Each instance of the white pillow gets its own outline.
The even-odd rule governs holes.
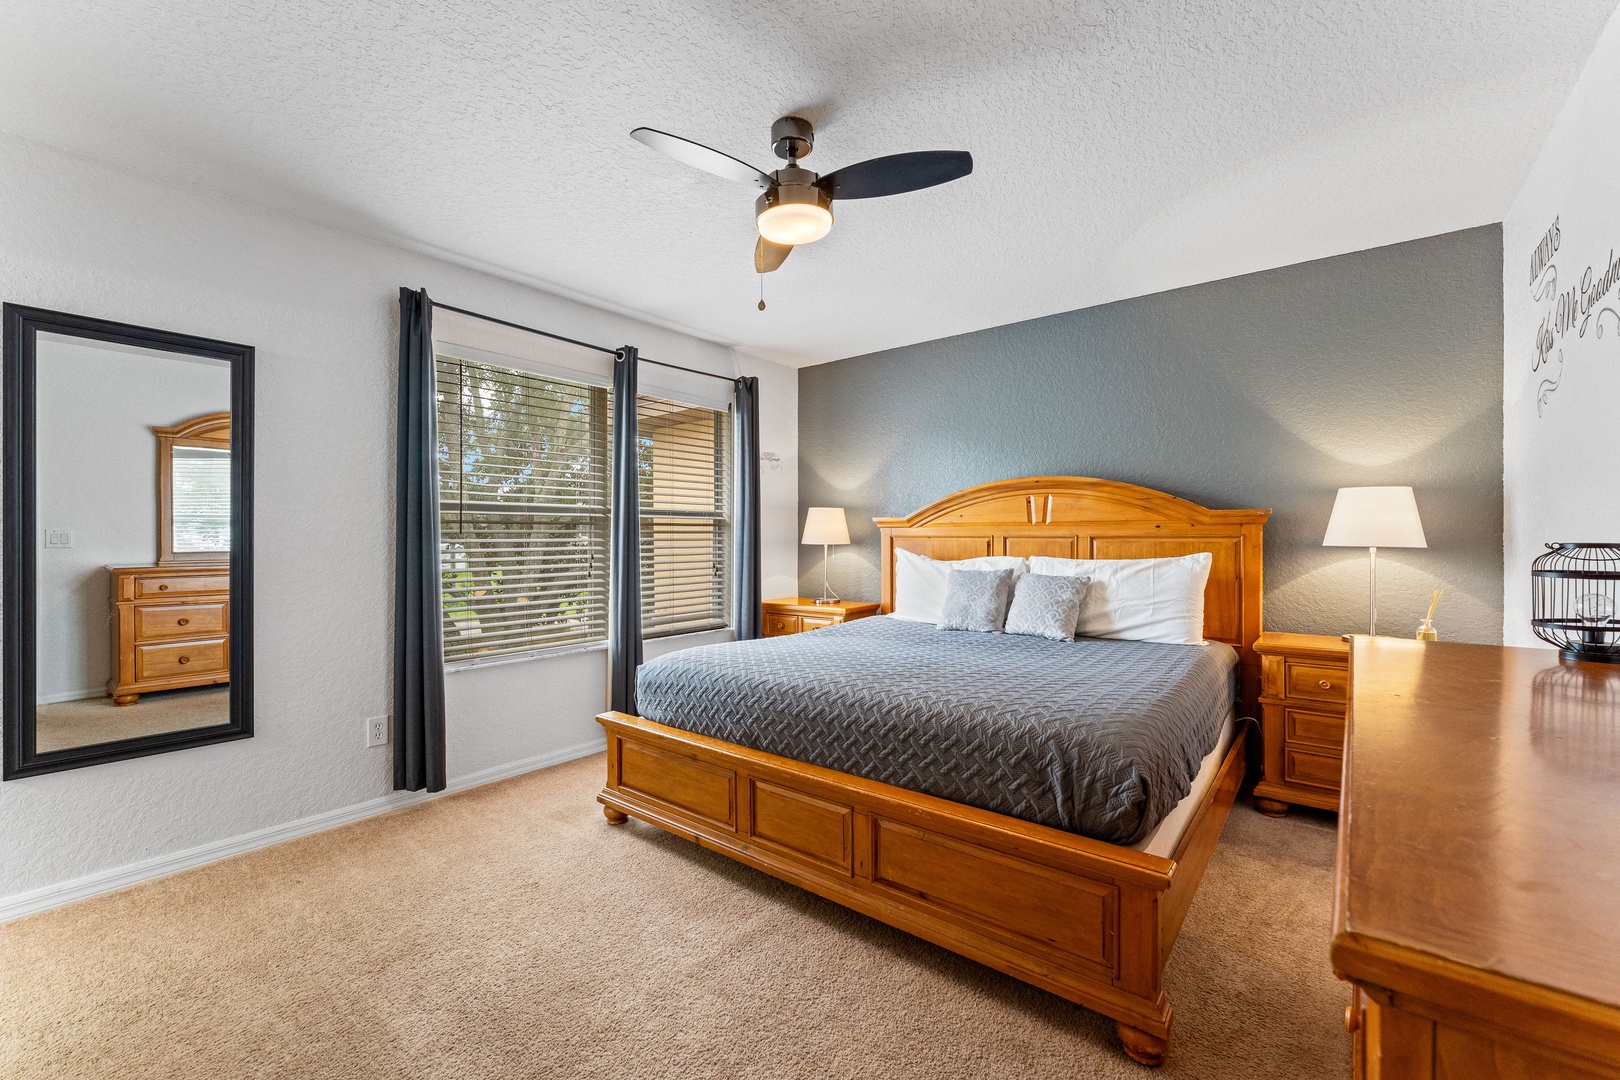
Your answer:
[[[1011,569],[1023,574],[1028,569],[1026,560],[1020,557],[981,557],[963,560],[947,561],[935,560],[903,549],[895,548],[894,606],[893,615],[902,619],[936,624],[941,620],[950,569],[979,570],[996,570]]]
[[[1076,631],[1077,636],[1195,645],[1204,642],[1204,594],[1212,563],[1212,555],[1204,551],[1183,557],[1133,560],[1072,560],[1037,556],[1028,559],[1030,574],[1085,576],[1091,579]]]

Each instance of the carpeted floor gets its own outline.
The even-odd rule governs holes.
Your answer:
[[[1148,1077],[1118,1049],[1110,1021],[641,824],[608,827],[593,799],[604,769],[600,755],[331,830],[0,927],[0,1074],[8,1078],[511,1078],[1055,1077]],[[1349,991],[1332,977],[1327,960],[1334,833],[1326,817],[1264,818],[1242,803],[1233,812],[1165,975],[1177,1016],[1164,1078],[1336,1078],[1348,1074],[1348,1039],[1340,1022]]]
[[[229,686],[207,686],[144,694],[132,705],[115,706],[111,698],[106,696],[36,706],[36,749],[41,752],[102,743],[163,732],[186,730],[229,723]]]

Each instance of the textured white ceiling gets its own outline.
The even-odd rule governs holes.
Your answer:
[[[1136,0],[796,0],[625,0],[611,4],[468,0],[330,3],[325,0],[3,0],[0,128],[145,174],[219,192],[552,287],[793,364],[817,362],[1502,219],[1609,13],[1614,0],[1211,0],[1177,3]],[[769,123],[789,111],[814,120],[819,141],[807,165],[820,171],[881,154],[940,147],[971,150],[975,174],[938,190],[841,205],[835,230],[766,279],[767,312],[756,311],[758,280],[751,267],[753,191],[659,157],[626,136],[641,123],[685,135],[770,168]]]

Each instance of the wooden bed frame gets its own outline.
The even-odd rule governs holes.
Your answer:
[[[1162,971],[1245,773],[1245,733],[1241,728],[1172,857],[1165,858],[691,733],[620,712],[598,716],[607,733],[608,777],[598,800],[613,825],[635,817],[1113,1018],[1127,1054],[1151,1066],[1164,1061],[1173,1011],[1162,987]],[[892,611],[896,548],[948,560],[990,555],[1139,559],[1209,552],[1215,557],[1206,594],[1206,636],[1235,646],[1242,660],[1239,715],[1251,715],[1258,688],[1258,658],[1252,648],[1261,626],[1262,530],[1270,510],[1210,510],[1154,490],[1088,477],[1033,477],[981,485],[954,494],[904,519],[875,519],[881,533],[883,611]]]

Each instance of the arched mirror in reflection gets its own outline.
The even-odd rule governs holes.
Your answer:
[[[159,564],[190,563],[228,563],[230,547],[230,412],[202,414],[174,427],[153,427],[157,439]]]
[[[248,466],[252,350],[245,346],[6,305],[6,414],[22,419],[6,436],[6,608],[5,765],[8,778],[248,736],[252,733],[246,610],[250,579]]]

